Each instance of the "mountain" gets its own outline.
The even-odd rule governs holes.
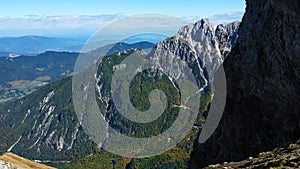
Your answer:
[[[166,92],[168,105],[162,116],[150,124],[137,124],[125,119],[117,110],[112,98],[110,89],[113,73],[120,67],[120,63],[129,56],[136,52],[143,55],[144,51],[132,49],[121,52],[114,52],[105,56],[98,61],[100,65],[96,75],[97,85],[97,102],[103,115],[111,127],[124,134],[137,137],[147,137],[159,134],[171,126],[179,111],[180,94],[177,88],[178,84],[173,77],[184,72],[178,59],[186,62],[195,77],[201,97],[201,101],[198,118],[194,127],[182,141],[169,151],[157,156],[142,159],[126,158],[112,154],[98,147],[86,134],[77,118],[74,108],[72,94],[72,77],[67,77],[46,85],[29,95],[16,101],[3,104],[0,108],[0,151],[4,152],[8,150],[27,158],[40,161],[61,168],[144,168],[149,168],[153,166],[157,168],[172,168],[176,167],[185,168],[193,143],[197,136],[198,128],[202,126],[204,119],[203,114],[208,110],[211,94],[210,84],[214,73],[223,60],[215,30],[208,20],[204,19],[196,23],[185,26],[179,30],[177,35],[157,44],[148,56],[156,63],[151,69],[143,71],[137,74],[131,83],[131,98],[134,105],[140,110],[147,110],[149,106],[148,95],[154,89],[160,89]],[[86,53],[87,56],[99,56],[100,50],[96,50]],[[161,74],[159,68],[170,69],[169,74]],[[100,133],[111,137],[112,131],[107,133]],[[149,43],[144,42],[142,46],[149,47]],[[125,44],[117,43],[124,49]],[[73,75],[80,77],[81,73]],[[167,58],[174,53],[174,57]],[[171,68],[178,65],[178,69]],[[139,46],[128,45],[134,48]],[[86,88],[82,86],[80,90]],[[202,47],[204,50],[197,49]]]
[[[0,57],[7,57],[11,54],[34,55],[48,51],[61,51],[76,52],[80,52],[87,40],[82,38],[70,38],[48,37],[32,35],[27,36],[17,37],[0,37]],[[155,44],[167,38],[168,36],[151,33],[146,33],[144,34],[140,34],[129,37],[123,40],[122,43],[127,44],[137,44],[141,42],[147,42]],[[102,41],[94,48],[99,48],[107,45],[110,43]]]
[[[0,51],[3,52],[13,53],[24,54],[36,54],[45,52],[50,50],[55,51],[72,51],[76,52],[80,51],[85,42],[84,40],[80,40],[67,38],[47,37],[31,35],[32,36],[12,37],[4,37],[0,38]]]
[[[143,34],[139,34],[131,36],[123,40],[122,42],[126,43],[131,44],[144,41],[150,42],[155,44],[160,42],[168,38],[168,36],[160,34],[150,33],[141,33]]]
[[[0,57],[0,68],[1,66],[0,75],[0,103],[6,101],[18,98],[27,95],[41,86],[53,81],[67,76],[73,73],[75,63],[79,54],[74,52],[63,52],[47,51],[47,52],[33,56],[27,56],[23,55],[16,57]],[[107,45],[98,49],[88,52],[86,60],[92,63],[95,60],[100,56],[95,54],[95,53],[99,54],[99,51],[108,51],[101,55],[110,54],[116,51],[123,51],[132,48],[147,49],[151,49],[155,44],[148,42],[138,42],[133,44],[129,44],[121,42],[120,43]]]
[[[1,76],[0,83],[3,84],[7,82],[19,80],[32,80],[40,76],[50,76],[51,80],[52,81],[59,78],[63,77],[63,73],[69,74],[73,72],[75,62],[79,53],[71,52],[63,52],[47,51],[47,52],[33,56],[29,56],[23,55],[16,57],[8,57],[0,58],[1,66],[2,70],[1,71]],[[143,49],[152,48],[155,44],[148,42],[141,42],[130,44],[120,42],[115,44],[106,45],[111,48],[106,54],[110,54],[116,51],[123,51],[132,48],[136,48]],[[100,49],[102,52],[103,48],[98,49],[90,52],[89,55],[93,55],[93,52],[97,53]],[[96,57],[92,59],[97,59]]]
[[[168,53],[173,53],[179,56],[189,64],[193,65],[193,68],[199,70],[199,72],[195,73],[195,76],[200,77],[201,82],[200,86],[204,86],[208,85],[208,82],[211,83],[215,72],[223,62],[225,55],[224,48],[219,48],[226,44],[233,44],[231,45],[227,45],[227,50],[234,46],[238,36],[237,34],[239,22],[237,21],[224,26],[219,24],[217,27],[221,27],[232,28],[224,30],[222,35],[222,33],[215,31],[214,26],[210,23],[208,19],[202,19],[195,23],[187,25],[182,27],[175,36],[168,39],[158,44],[154,56],[154,60],[158,60],[157,64],[165,63],[166,69],[177,69],[172,67],[178,66],[176,62],[177,57],[171,58],[167,58]],[[182,69],[172,73],[174,77],[184,73]],[[227,34],[226,38],[222,38],[223,34],[224,34]]]
[[[32,80],[37,78],[41,76],[49,76],[52,81],[56,79],[61,78],[63,73],[66,73],[67,71],[72,72],[78,53],[62,52],[53,52],[49,51],[35,56],[24,56],[24,55],[17,57],[6,57],[0,58],[1,66],[1,75],[0,84],[4,84],[8,82],[20,80]]]
[[[266,151],[294,142],[300,138],[300,118],[299,114],[300,110],[299,104],[300,100],[299,89],[300,84],[299,29],[299,2],[291,0],[284,1],[270,0],[246,0],[247,4],[246,12],[240,26],[238,42],[227,57],[224,66],[227,79],[227,100],[223,117],[216,131],[209,140],[202,144],[196,141],[194,146],[194,150],[191,156],[191,168],[198,168],[206,166],[213,163],[221,163],[227,161],[237,161],[242,160],[250,156],[255,156],[261,152]]]
[[[90,55],[94,55],[91,53],[101,53],[105,48],[108,49],[107,53],[105,54],[112,54],[116,51],[121,51],[119,52],[125,51],[129,49],[134,49],[151,50],[155,45],[156,44],[146,41],[138,41],[140,42],[132,43],[118,42],[114,44],[107,45],[101,48],[94,50],[90,51],[92,52],[88,54]]]
[[[0,52],[0,57],[9,57],[11,54],[7,52]]]
[[[66,76],[70,75],[73,71],[73,66],[79,53],[61,52],[46,52],[35,56],[24,56],[24,55],[17,57],[4,57],[0,58],[0,68],[1,66],[0,75],[0,102],[11,100],[27,95],[45,84]]]

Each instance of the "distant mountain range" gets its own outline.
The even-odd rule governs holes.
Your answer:
[[[47,51],[47,52],[34,56],[30,56],[22,55],[15,57],[11,55],[7,57],[0,57],[0,103],[9,100],[21,97],[27,95],[41,86],[53,81],[67,76],[72,74],[74,69],[74,65],[79,54],[75,52],[63,52]],[[95,60],[100,57],[99,51],[107,51],[101,55],[112,54],[114,51],[123,51],[132,48],[146,49],[153,48],[154,44],[149,42],[140,42],[132,44],[128,44],[123,42],[119,42],[119,43],[107,45],[101,48],[88,52],[86,61],[91,63]]]
[[[69,38],[49,37],[30,35],[31,36],[13,37],[0,37],[0,57],[16,56],[21,55],[34,55],[42,53],[48,51],[59,51],[76,52],[80,52],[85,43],[86,43],[87,39],[81,38]],[[157,43],[169,37],[158,34],[150,33],[142,33],[144,34],[139,34],[128,37],[121,42],[128,44],[133,44],[145,41],[152,43]],[[113,40],[103,40],[98,43],[94,48],[96,49],[107,45],[113,43]]]
[[[9,57],[10,55],[10,53],[6,52],[0,52],[0,57]]]
[[[65,52],[47,51],[47,52],[33,56],[19,55],[21,56],[15,57],[11,56],[5,57],[0,58],[0,63],[1,67],[0,76],[1,74],[0,84],[3,84],[7,82],[18,80],[32,80],[40,76],[50,76],[50,81],[63,77],[63,73],[69,72],[69,74],[73,72],[73,67],[79,53],[73,52]],[[107,48],[108,52],[102,55],[111,54],[115,51],[123,51],[132,48],[144,49],[153,48],[154,44],[149,42],[140,42],[132,44],[122,43],[124,42],[120,42],[115,44],[111,44],[106,46],[89,52],[88,56],[92,56],[92,53],[96,53],[99,51],[106,51],[103,49]],[[97,57],[91,59],[97,59],[98,55]]]
[[[67,38],[47,37],[31,35],[32,36],[14,37],[4,37],[0,38],[0,51],[2,52],[20,54],[36,54],[51,50],[54,51],[80,51],[85,42],[84,40]]]
[[[141,33],[143,34],[139,34],[133,35],[124,39],[123,41],[122,39],[122,42],[131,44],[134,43],[145,41],[147,41],[153,43],[158,43],[168,38],[168,36],[160,34],[154,33]]]

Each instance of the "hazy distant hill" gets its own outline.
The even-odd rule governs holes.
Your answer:
[[[3,52],[13,53],[28,54],[36,54],[51,50],[56,51],[60,51],[64,50],[69,51],[80,51],[80,50],[85,42],[84,40],[75,39],[67,38],[47,37],[31,35],[32,36],[14,37],[4,37],[0,38],[0,51]]]
[[[85,43],[87,39],[81,38],[69,38],[49,37],[30,35],[31,36],[13,37],[0,37],[0,57],[6,57],[12,54],[37,54],[42,53],[48,51],[61,51],[80,52]],[[122,43],[130,44],[134,44],[146,41],[152,43],[157,43],[167,38],[167,36],[163,35],[156,34],[150,33],[146,33],[144,34],[140,34],[132,36],[123,40]],[[108,44],[110,42],[100,41],[97,48]]]
[[[47,51],[47,52],[33,56],[29,56],[23,55],[16,57],[0,57],[0,103],[6,101],[17,98],[22,97],[28,94],[47,83],[69,75],[73,73],[74,65],[79,54],[74,52],[63,52]],[[102,55],[113,53],[115,51],[121,51],[133,48],[145,49],[152,48],[155,44],[148,42],[141,42],[130,44],[119,42],[121,43],[111,44],[89,52],[86,61],[91,63],[99,57],[99,55],[93,55],[93,53],[99,54],[99,51],[103,51],[106,52]]]
[[[47,52],[33,56],[29,56],[23,55],[16,57],[4,57],[0,58],[0,68],[1,66],[0,75],[0,84],[3,84],[7,82],[18,80],[32,80],[40,76],[48,76],[50,77],[49,81],[52,81],[58,78],[64,77],[64,76],[73,72],[73,68],[76,60],[79,53],[71,52],[63,52],[47,51]],[[99,53],[99,51],[109,51],[102,55],[104,55],[113,53],[115,51],[123,51],[132,48],[146,49],[151,48],[155,45],[149,42],[140,42],[132,44],[128,44],[122,42],[114,44],[110,45],[91,51],[88,56],[90,57],[93,55],[90,53]],[[91,59],[97,59],[98,55]]]
[[[13,58],[10,57],[0,58],[0,62],[1,68],[0,73],[1,77],[0,80],[0,84],[3,84],[7,82],[19,80],[32,80],[40,76],[49,76],[49,81],[54,80],[61,77],[63,73],[67,71],[71,72],[76,59],[79,53],[61,52],[46,52],[35,56],[25,56],[25,55]]]
[[[9,57],[10,53],[6,52],[0,52],[0,57]]]
[[[160,34],[154,33],[143,33],[141,34],[133,35],[123,40],[124,43],[128,43],[131,44],[139,42],[146,41],[153,43],[158,43],[168,38],[168,36]]]

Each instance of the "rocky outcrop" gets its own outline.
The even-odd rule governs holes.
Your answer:
[[[219,42],[217,41],[217,37],[215,36],[214,27],[207,19],[202,19],[194,24],[190,24],[181,28],[175,37],[175,38],[180,40],[185,41],[191,46],[191,50],[195,53],[200,63],[202,63],[202,67],[205,67],[207,71],[209,78],[215,72],[218,67],[222,64],[223,60],[221,56],[221,53],[218,47]]]
[[[191,156],[191,168],[198,168],[206,166],[213,163],[241,160],[249,156],[253,156],[263,151],[269,150],[296,140],[300,137],[300,43],[299,38],[300,34],[299,29],[299,1],[289,0],[284,1],[272,0],[247,0],[247,9],[240,27],[239,34],[239,39],[237,44],[228,56],[224,64],[227,81],[227,101],[223,117],[216,131],[210,139],[201,145],[196,141],[194,146],[194,150]]]
[[[1,155],[0,156],[0,168],[3,169],[55,169],[55,168],[48,166],[45,165],[37,162],[36,161],[32,161],[16,155],[12,153],[7,152]]]
[[[236,21],[223,26],[222,24],[217,26],[215,32],[217,38],[219,43],[219,48],[221,53],[224,58],[228,55],[231,50],[235,45],[238,37],[238,31],[240,23],[239,21]]]
[[[228,168],[226,169],[247,168],[300,168],[300,141],[297,141],[297,143],[293,143],[283,147],[277,148],[271,151],[264,152],[258,153],[260,154],[256,157],[249,157],[246,159],[242,161],[234,162],[225,162],[221,164],[216,164],[210,165],[205,168],[210,169],[221,169]]]
[[[7,163],[3,161],[0,160],[0,168],[3,169],[22,169],[17,167],[16,167],[12,164],[11,163]]]

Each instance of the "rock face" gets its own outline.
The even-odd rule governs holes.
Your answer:
[[[157,72],[157,69],[165,73],[170,81],[177,90],[175,81],[183,77],[189,77],[190,70],[186,70],[186,66],[187,64],[191,70],[192,68],[195,79],[191,78],[191,81],[196,80],[200,92],[212,82],[212,76],[222,63],[223,61],[223,57],[219,48],[219,44],[228,44],[234,41],[229,35],[233,34],[237,35],[238,26],[239,22],[235,22],[222,27],[229,29],[224,29],[222,33],[229,36],[225,38],[219,38],[216,34],[214,26],[206,19],[200,19],[198,22],[184,26],[178,31],[176,35],[157,44],[153,50],[146,57],[153,61],[154,65],[151,70],[147,71],[148,75],[155,79],[157,75],[161,76],[161,74]],[[100,103],[106,110],[105,117],[108,122],[109,120],[109,125],[122,131],[130,132],[126,134],[133,135],[138,133],[135,128],[141,124],[137,124],[129,126],[129,122],[124,121],[124,123],[117,122],[121,118],[117,110],[114,105],[114,100],[111,96],[111,89],[106,86],[110,86],[109,80],[104,76],[109,71],[103,68],[111,63],[105,63],[106,66],[99,66],[101,70],[98,72],[97,79],[97,85]],[[118,66],[113,66],[115,70],[121,67],[126,67],[126,65],[119,63],[120,59],[114,63]],[[139,126],[139,134],[141,130],[143,126]],[[108,135],[113,135],[109,130]],[[151,131],[148,127],[146,130]],[[227,47],[231,49],[231,45]],[[144,135],[146,131],[142,131]],[[104,62],[105,58],[101,61]],[[221,33],[217,34],[221,36]],[[146,81],[142,82],[146,84]],[[115,88],[121,88],[119,86]],[[169,125],[165,124],[163,125],[167,126]],[[235,25],[237,26],[230,26]]]
[[[223,55],[225,59],[226,57],[234,46],[235,46],[238,36],[238,32],[237,31],[239,28],[240,22],[238,21],[236,21],[223,26],[222,24],[217,26],[215,32],[217,38],[219,43],[219,48],[222,55]]]
[[[238,21],[225,25],[218,25],[216,30],[213,26],[208,19],[202,19],[195,23],[187,25],[182,27],[175,36],[164,41],[158,44],[154,56],[158,64],[166,63],[167,65],[162,67],[179,67],[177,57],[169,58],[171,53],[182,58],[185,62],[189,63],[196,62],[197,67],[203,80],[199,86],[205,86],[212,81],[213,74],[219,67],[223,63],[224,57],[232,48],[235,44],[236,40],[238,36],[237,32],[239,27],[240,22]],[[181,75],[183,71],[177,70],[179,71],[174,72],[174,77]]]
[[[220,51],[218,47],[219,42],[215,34],[213,25],[206,19],[202,19],[194,24],[190,24],[181,28],[177,34],[175,39],[178,39],[186,41],[189,46],[191,46],[192,51],[198,56],[198,60],[202,63],[202,67],[205,67],[207,71],[209,78],[213,74],[223,61]]]
[[[3,161],[0,160],[0,168],[3,169],[14,169],[17,168],[13,165],[9,163],[7,163]],[[18,168],[16,169],[20,169],[22,168]]]
[[[227,80],[227,101],[223,117],[216,131],[210,139],[201,145],[195,140],[194,151],[191,155],[191,168],[198,168],[206,166],[213,163],[241,160],[247,157],[256,155],[260,152],[273,149],[274,148],[299,139],[300,135],[300,55],[299,9],[300,5],[299,1],[289,0],[284,1],[270,0],[247,0],[247,9],[240,27],[239,34],[239,39],[237,44],[228,56],[224,64]]]
[[[81,144],[76,144],[76,139],[79,139],[83,141],[88,141],[88,139],[81,128],[73,111],[71,99],[72,97],[71,78],[66,78],[50,84],[43,87],[39,90],[28,96],[16,101],[1,106],[0,111],[1,112],[0,119],[0,127],[2,131],[0,141],[2,145],[0,149],[1,152],[10,151],[18,154],[30,159],[59,161],[59,157],[64,160],[70,159],[72,152],[77,145],[81,148]],[[87,148],[82,147],[81,152],[82,152]]]

